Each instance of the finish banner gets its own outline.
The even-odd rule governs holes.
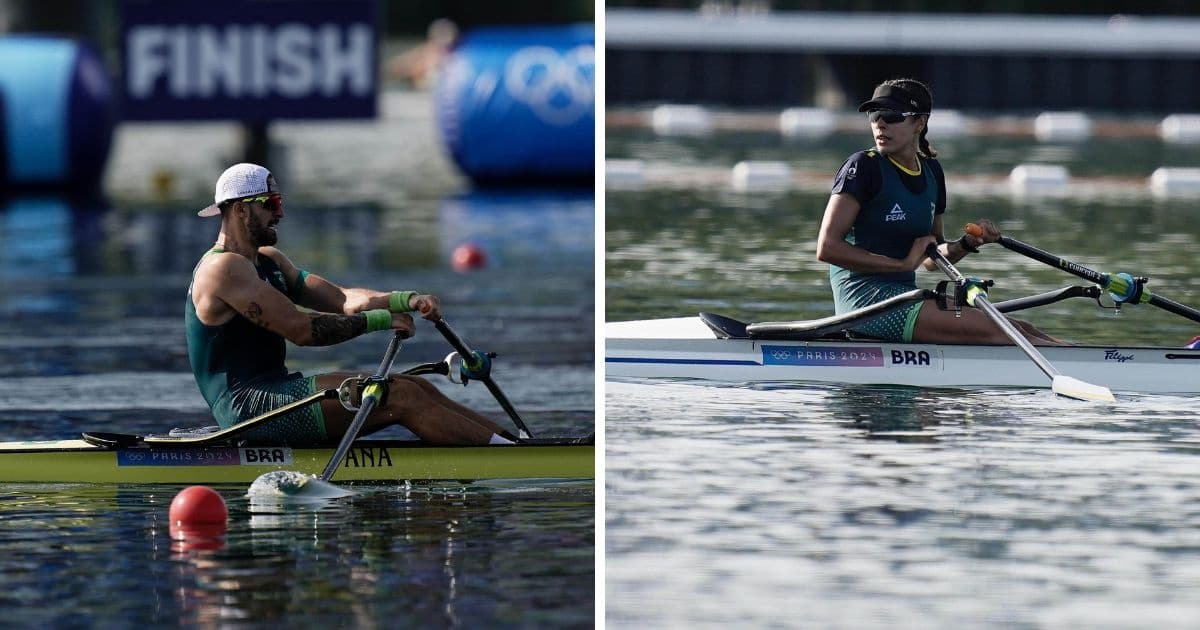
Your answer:
[[[121,4],[122,118],[126,120],[224,120],[265,121],[281,119],[373,118],[376,114],[378,13],[375,0],[195,0],[165,2],[146,0],[124,0]]]

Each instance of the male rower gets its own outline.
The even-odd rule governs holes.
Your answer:
[[[438,297],[414,291],[383,292],[360,288],[345,288],[299,268],[278,248],[276,226],[284,215],[282,197],[273,175],[262,166],[242,162],[228,168],[216,182],[214,203],[198,212],[201,217],[221,216],[220,230],[214,246],[197,262],[185,306],[185,320],[190,362],[197,384],[222,429],[324,390],[337,388],[354,373],[335,373],[307,376],[285,369],[286,340],[301,346],[331,346],[373,331],[397,331],[407,337],[415,332],[412,310],[433,321],[441,317]],[[366,419],[363,435],[399,423],[424,440],[438,444],[510,443],[515,439],[494,422],[444,396],[434,385],[419,377],[392,376],[385,401]],[[298,446],[336,443],[344,435],[354,416],[337,400],[326,399],[290,412],[246,433],[246,440]]]

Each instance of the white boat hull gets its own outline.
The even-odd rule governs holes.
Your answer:
[[[1049,379],[1016,346],[937,345],[835,340],[789,341],[746,339],[720,339],[697,317],[606,323],[605,377],[677,378],[733,382],[779,382],[792,381],[906,385],[925,387],[1048,387]],[[1117,391],[1156,393],[1195,393],[1200,390],[1200,350],[1156,347],[1075,346],[1038,348],[1062,374]]]

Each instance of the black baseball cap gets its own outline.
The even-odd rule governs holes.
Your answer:
[[[879,109],[883,109],[906,113],[931,113],[931,104],[927,97],[922,94],[915,94],[895,85],[881,85],[874,90],[871,100],[865,102],[859,106],[858,111],[863,112]]]

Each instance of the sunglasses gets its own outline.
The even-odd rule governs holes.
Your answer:
[[[881,121],[890,124],[897,124],[903,122],[907,117],[921,115],[917,112],[900,112],[892,110],[880,109],[872,110],[867,113],[868,120],[873,123]]]
[[[273,194],[244,198],[237,200],[243,203],[251,203],[255,202],[260,203],[267,209],[273,212],[282,209],[282,196],[277,193]]]

